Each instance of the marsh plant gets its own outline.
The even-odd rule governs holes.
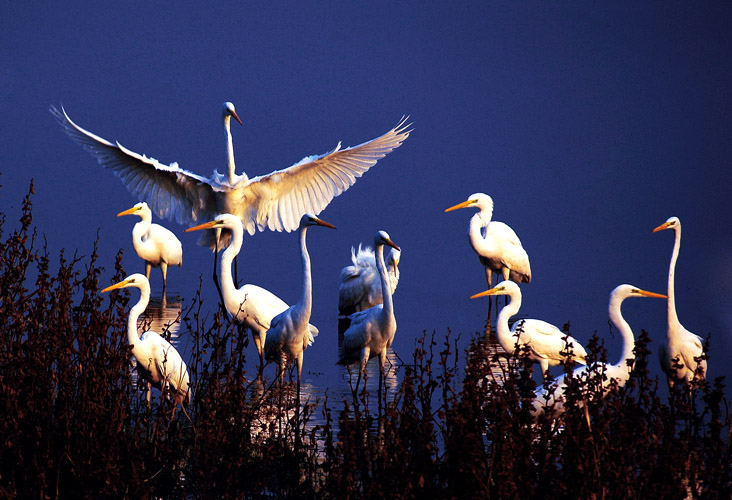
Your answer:
[[[505,359],[477,335],[466,352],[459,352],[454,334],[425,334],[416,340],[411,355],[401,357],[403,377],[387,402],[364,390],[347,401],[332,401],[327,397],[307,403],[294,419],[294,384],[260,380],[245,370],[248,335],[220,313],[204,316],[200,290],[181,313],[180,337],[188,340],[187,358],[194,398],[185,411],[173,412],[173,401],[157,391],[150,407],[131,367],[130,349],[124,335],[131,296],[127,291],[100,296],[100,275],[110,276],[100,259],[95,241],[81,254],[51,256],[32,223],[31,188],[17,224],[9,224],[5,214],[0,214],[0,482],[0,497],[13,498],[502,498],[731,498],[732,484],[729,407],[723,378],[698,383],[691,392],[680,386],[662,398],[658,379],[648,376],[649,334],[642,332],[636,342],[636,359],[629,382],[600,398],[601,370],[582,382],[568,377],[564,415],[557,419],[547,412],[536,420],[530,411],[535,387],[532,364],[521,352]],[[588,347],[592,361],[606,358],[602,343],[595,337]],[[120,281],[125,275],[120,252],[113,263],[113,280]]]

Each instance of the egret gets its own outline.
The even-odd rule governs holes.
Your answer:
[[[360,362],[356,388],[357,392],[361,377],[366,368],[367,362],[372,358],[378,356],[380,369],[379,384],[379,394],[381,394],[381,385],[384,374],[384,368],[388,349],[392,344],[397,327],[395,317],[391,290],[389,286],[383,252],[383,246],[387,245],[399,251],[399,247],[393,242],[385,231],[380,231],[375,234],[374,243],[377,267],[379,274],[383,303],[352,315],[350,327],[345,331],[341,349],[341,354],[337,364],[342,365],[349,365],[356,362]]]
[[[611,292],[608,309],[610,322],[617,328],[623,338],[623,347],[619,362],[615,364],[603,363],[598,362],[591,365],[578,368],[573,371],[573,378],[586,379],[591,372],[598,370],[603,373],[603,396],[607,393],[613,380],[617,383],[618,387],[623,387],[629,378],[635,356],[634,350],[635,341],[631,327],[623,317],[621,311],[622,302],[629,297],[645,297],[666,298],[666,295],[649,292],[628,284],[621,284]],[[539,386],[535,391],[532,413],[536,416],[543,412],[546,405],[552,405],[557,415],[561,414],[564,410],[563,392],[566,386],[565,373],[556,379],[556,385],[553,390],[543,385]]]
[[[531,282],[531,270],[528,256],[514,230],[505,223],[498,221],[492,221],[493,201],[491,197],[483,193],[474,193],[465,201],[444,210],[447,212],[462,208],[477,207],[480,211],[471,217],[469,229],[469,234],[471,245],[485,268],[488,287],[492,287],[492,272],[501,273],[504,281],[510,279],[518,283]]]
[[[150,297],[150,289],[149,280],[142,274],[136,273],[126,277],[123,281],[103,289],[101,293],[123,288],[134,287],[140,289],[140,298],[136,305],[131,308],[129,315],[127,333],[128,341],[132,348],[132,353],[136,360],[138,370],[147,383],[147,401],[149,406],[150,402],[151,385],[163,391],[163,387],[171,388],[174,395],[175,402],[183,407],[190,402],[189,374],[185,363],[176,349],[166,340],[154,331],[148,330],[138,338],[137,321],[141,313],[147,308]]]
[[[679,321],[675,305],[675,268],[680,249],[681,233],[681,223],[677,217],[671,217],[664,223],[655,228],[653,232],[669,229],[673,229],[675,234],[675,240],[669,267],[667,295],[667,337],[665,342],[661,344],[658,354],[662,370],[666,375],[669,387],[673,387],[677,383],[690,383],[697,376],[703,379],[706,373],[707,363],[703,356],[703,345],[701,337],[687,330]]]
[[[509,331],[508,320],[519,312],[522,301],[522,296],[519,286],[513,281],[507,280],[501,282],[491,289],[471,296],[470,299],[484,296],[503,295],[510,297],[510,301],[499,313],[497,323],[497,338],[504,350],[511,355],[515,353],[517,345],[521,347],[527,346],[529,350],[529,358],[541,365],[542,377],[546,376],[549,366],[556,366],[562,363],[566,356],[563,352],[569,347],[572,353],[572,361],[586,365],[587,354],[584,348],[578,341],[551,324],[541,320],[533,319],[522,319],[516,322]]]
[[[306,233],[309,226],[320,226],[335,229],[333,225],[320,219],[312,214],[303,214],[299,226],[299,234],[302,270],[303,268],[302,295],[300,301],[278,314],[271,320],[270,327],[266,333],[265,348],[265,360],[270,361],[276,361],[278,366],[278,377],[282,380],[287,360],[295,360],[297,364],[297,400],[299,409],[301,375],[303,360],[303,351],[315,341],[309,327],[309,323],[312,307],[312,282],[311,263],[306,244]]]
[[[182,245],[178,238],[169,230],[161,225],[152,223],[152,214],[146,202],[140,202],[129,209],[117,214],[117,217],[128,215],[137,215],[142,219],[134,225],[132,233],[133,241],[133,246],[137,254],[146,264],[146,276],[149,281],[151,267],[160,267],[163,278],[163,296],[167,287],[167,272],[168,266],[182,266]]]
[[[216,170],[207,178],[182,169],[175,163],[166,165],[154,159],[134,152],[117,143],[112,143],[76,125],[62,108],[51,106],[50,110],[67,134],[97,159],[100,164],[117,174],[131,193],[149,204],[158,217],[174,220],[181,224],[192,224],[200,220],[211,220],[221,213],[230,213],[239,217],[246,230],[252,235],[257,230],[291,231],[298,227],[300,217],[306,212],[318,214],[336,197],[347,189],[380,159],[401,145],[411,132],[404,116],[395,127],[380,137],[351,148],[341,149],[340,143],[331,151],[322,155],[307,156],[288,168],[251,178],[244,174],[236,175],[230,124],[231,116],[240,121],[231,102],[223,105],[223,121],[227,143],[228,175],[222,175]],[[217,233],[209,231],[203,234],[198,244],[217,249]],[[222,234],[222,244],[227,244],[230,235]]]
[[[220,230],[225,228],[231,235],[231,240],[228,246],[221,254],[221,265],[220,273],[222,298],[227,311],[235,321],[242,323],[250,330],[260,358],[260,372],[264,365],[264,348],[266,333],[270,326],[271,319],[288,308],[288,304],[268,290],[253,284],[246,284],[237,289],[234,283],[232,273],[232,262],[234,258],[240,251],[243,240],[243,225],[239,218],[231,214],[221,214],[212,221],[186,229],[186,232],[208,229]],[[319,330],[310,324],[311,333],[315,336]]]
[[[340,275],[339,294],[339,333],[343,333],[350,324],[350,315],[367,309],[383,302],[375,255],[372,247],[359,245],[358,252],[351,246],[351,256],[352,264],[343,268]],[[392,294],[396,291],[400,275],[398,265],[400,261],[401,251],[391,248],[385,259],[390,290]]]

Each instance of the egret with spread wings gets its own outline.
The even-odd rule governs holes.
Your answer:
[[[287,168],[251,178],[244,174],[236,175],[230,124],[231,116],[240,122],[233,105],[227,102],[223,107],[223,122],[227,141],[228,171],[225,176],[214,170],[212,177],[207,178],[180,168],[177,163],[166,165],[150,157],[133,152],[120,144],[110,142],[76,125],[64,110],[51,105],[50,110],[67,134],[95,157],[101,165],[113,171],[122,181],[131,193],[147,203],[158,217],[174,220],[181,224],[190,225],[200,220],[211,220],[221,213],[231,213],[240,218],[246,231],[253,235],[258,230],[292,231],[298,227],[301,216],[305,213],[319,214],[333,198],[341,194],[380,159],[401,145],[411,131],[406,117],[402,118],[394,128],[377,138],[354,147],[342,149],[340,143],[331,151],[322,155],[308,156]],[[207,231],[198,243],[215,249],[217,244],[216,231]],[[223,246],[228,243],[230,235],[222,232]]]

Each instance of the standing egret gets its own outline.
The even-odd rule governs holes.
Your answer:
[[[232,273],[232,261],[239,252],[243,242],[243,228],[240,218],[230,214],[220,214],[215,220],[193,227],[186,229],[186,232],[208,229],[220,230],[225,229],[232,235],[229,245],[221,255],[220,284],[223,301],[226,309],[234,320],[243,324],[250,330],[256,346],[260,360],[260,372],[264,365],[264,348],[266,333],[273,317],[287,309],[288,305],[278,297],[264,288],[251,284],[246,284],[237,289],[234,283]],[[310,325],[313,335],[317,335],[317,330],[314,326]]]
[[[628,297],[645,297],[666,298],[665,295],[649,292],[627,284],[621,284],[611,292],[608,309],[610,322],[618,329],[623,338],[623,347],[619,362],[615,364],[603,363],[598,362],[591,365],[578,368],[573,371],[573,378],[586,379],[590,373],[598,369],[604,374],[602,384],[604,397],[614,379],[619,387],[623,387],[629,378],[635,356],[634,350],[635,341],[631,327],[623,317],[621,311],[621,304]],[[536,416],[544,411],[545,405],[552,405],[557,415],[563,413],[564,409],[563,393],[566,387],[565,374],[557,378],[556,386],[551,390],[543,385],[539,386],[535,391],[532,413]]]
[[[129,209],[117,214],[117,217],[128,215],[137,215],[142,219],[134,225],[132,233],[133,241],[133,246],[137,254],[146,264],[145,274],[149,281],[151,267],[160,267],[163,278],[163,295],[165,295],[167,284],[167,270],[169,265],[182,266],[182,245],[178,238],[169,230],[161,225],[152,223],[152,214],[146,202],[140,202]]]
[[[497,284],[494,288],[471,296],[470,299],[484,296],[503,295],[510,297],[510,302],[500,311],[497,322],[497,337],[501,345],[508,354],[513,355],[517,346],[528,346],[530,359],[541,365],[542,377],[546,377],[549,366],[558,366],[567,356],[561,353],[571,346],[573,361],[586,365],[587,354],[584,348],[578,341],[551,324],[541,320],[533,319],[522,319],[514,323],[513,327],[509,330],[508,322],[511,317],[517,314],[521,306],[522,298],[519,286],[513,281],[507,280]]]
[[[395,317],[391,290],[389,286],[383,252],[384,245],[400,250],[385,231],[380,231],[375,234],[374,245],[383,299],[383,303],[352,315],[350,327],[345,331],[341,349],[341,354],[337,364],[342,365],[349,365],[358,361],[359,367],[356,389],[357,392],[361,377],[366,368],[367,361],[378,355],[380,368],[379,385],[379,398],[381,394],[381,388],[387,352],[393,341],[397,326]]]
[[[662,370],[666,375],[669,387],[673,387],[677,383],[689,383],[694,380],[697,373],[703,379],[706,373],[707,363],[703,356],[703,345],[701,337],[689,331],[681,325],[677,315],[675,304],[675,268],[680,249],[681,233],[681,223],[677,217],[670,217],[666,222],[655,228],[653,232],[669,229],[673,229],[675,234],[675,240],[669,267],[667,295],[667,337],[665,342],[661,344],[658,354]]]
[[[492,272],[501,273],[504,281],[510,279],[516,283],[531,282],[531,270],[528,256],[514,230],[503,222],[491,220],[493,211],[493,201],[491,197],[483,193],[474,193],[465,201],[444,210],[447,212],[462,208],[477,207],[480,211],[471,217],[469,229],[469,234],[471,245],[485,267],[486,277],[489,288],[492,287]]]
[[[411,131],[405,117],[391,130],[377,138],[354,147],[342,149],[340,143],[331,151],[322,155],[308,156],[288,168],[250,179],[246,174],[236,175],[230,127],[230,116],[238,118],[231,103],[224,103],[223,120],[227,143],[228,175],[224,176],[215,171],[209,179],[182,169],[175,163],[167,165],[127,149],[118,143],[112,143],[76,125],[62,109],[51,106],[50,110],[67,134],[97,159],[99,163],[117,174],[131,193],[149,204],[158,217],[175,220],[180,224],[191,224],[202,219],[209,220],[222,213],[230,213],[239,217],[247,231],[252,235],[257,230],[291,231],[298,227],[300,217],[306,212],[318,214],[336,197],[347,189],[380,159],[401,145]],[[199,244],[215,249],[217,244],[216,232],[208,231],[202,237]],[[222,244],[227,244],[229,234],[223,234]]]
[[[151,385],[163,391],[163,386],[172,388],[177,408],[178,402],[182,406],[190,402],[189,374],[185,363],[176,349],[156,332],[149,330],[138,337],[137,322],[140,315],[147,307],[150,297],[150,289],[149,280],[142,274],[136,273],[129,276],[122,281],[106,288],[100,292],[103,293],[122,288],[133,287],[140,289],[140,298],[136,305],[132,307],[129,314],[127,331],[128,341],[132,348],[132,353],[136,360],[138,370],[147,383],[147,401],[149,406],[150,402]]]
[[[303,352],[314,340],[312,332],[309,327],[309,323],[312,307],[312,278],[310,257],[306,245],[306,233],[309,226],[320,226],[335,229],[333,225],[310,214],[303,214],[299,226],[299,233],[301,260],[303,272],[302,295],[300,301],[278,314],[271,320],[270,327],[266,333],[265,348],[265,359],[269,361],[276,361],[278,366],[278,377],[282,380],[287,360],[295,360],[297,364],[297,406],[299,410],[301,375],[303,360]]]
[[[369,246],[363,247],[359,244],[358,253],[352,246],[351,251],[352,265],[343,268],[340,275],[339,294],[339,333],[343,333],[350,324],[350,315],[367,309],[383,302],[376,260],[373,249]],[[391,293],[395,292],[400,277],[399,266],[401,251],[391,248],[385,259],[389,284]]]

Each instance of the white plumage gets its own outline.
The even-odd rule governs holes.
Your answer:
[[[369,359],[378,356],[380,368],[379,387],[380,391],[388,348],[391,346],[397,328],[391,291],[388,284],[383,252],[384,245],[400,250],[385,231],[379,231],[374,237],[374,245],[383,299],[383,303],[352,315],[350,327],[345,331],[338,365],[348,365],[359,361],[359,373],[356,386],[357,391],[360,383],[361,376]]]
[[[515,353],[517,342],[519,346],[529,346],[529,358],[540,364],[543,376],[545,376],[549,366],[556,366],[562,363],[566,357],[560,353],[567,350],[567,345],[571,346],[573,355],[572,360],[582,364],[586,364],[586,350],[579,342],[555,326],[545,321],[534,319],[522,319],[516,322],[509,331],[508,320],[519,312],[522,301],[522,296],[519,286],[514,282],[509,280],[501,282],[491,289],[472,296],[472,298],[495,295],[506,295],[510,297],[510,302],[500,311],[497,322],[497,337],[504,350],[511,355]]]
[[[623,338],[623,349],[619,360],[617,364],[598,363],[578,368],[573,371],[573,377],[582,380],[586,380],[590,373],[599,370],[604,373],[602,384],[604,397],[613,380],[617,383],[618,387],[623,387],[629,378],[635,356],[634,350],[635,341],[631,327],[622,316],[621,307],[623,301],[630,297],[647,297],[666,298],[665,295],[649,292],[627,284],[617,286],[611,293],[608,308],[610,321],[618,330]],[[565,373],[557,378],[553,391],[541,384],[535,391],[532,413],[537,416],[544,411],[545,406],[552,405],[556,416],[564,412],[564,391],[566,386]]]
[[[186,232],[208,229],[226,229],[231,235],[231,240],[229,245],[221,255],[220,278],[223,298],[225,307],[234,320],[244,324],[251,331],[260,359],[260,368],[264,366],[264,348],[267,332],[274,317],[288,308],[288,304],[271,292],[259,286],[251,284],[246,284],[237,289],[234,283],[232,273],[232,262],[235,256],[239,254],[243,241],[243,227],[239,218],[231,214],[220,214],[215,220],[193,227],[186,229]],[[318,330],[314,326],[309,325],[312,336],[317,336]]]
[[[675,234],[675,240],[668,271],[667,334],[665,341],[661,343],[658,354],[661,367],[666,375],[668,384],[672,386],[676,383],[688,383],[694,380],[699,369],[699,377],[704,378],[706,374],[707,363],[703,357],[703,342],[702,338],[686,329],[679,321],[675,305],[675,269],[680,249],[681,233],[681,223],[677,217],[671,217],[663,224],[655,228],[653,232],[669,229],[673,229]]]
[[[150,287],[148,279],[142,274],[137,273],[127,277],[123,281],[102,290],[103,293],[122,288],[135,287],[140,290],[140,298],[136,305],[132,307],[129,314],[127,334],[129,343],[132,347],[132,353],[136,360],[138,370],[146,381],[147,389],[147,400],[149,405],[151,386],[154,386],[162,391],[164,386],[169,386],[176,402],[182,405],[187,404],[190,400],[189,374],[185,363],[176,349],[156,332],[150,330],[145,332],[138,338],[137,321],[140,315],[147,307],[150,297]]]
[[[480,211],[471,217],[469,229],[469,234],[471,245],[478,256],[485,269],[488,286],[492,288],[492,272],[500,273],[504,280],[511,280],[518,283],[531,282],[531,270],[528,256],[514,230],[505,223],[498,221],[492,221],[493,201],[491,197],[483,193],[474,193],[465,201],[446,209],[445,212],[468,207],[477,207]]]
[[[160,267],[163,278],[163,295],[167,287],[167,270],[169,266],[182,266],[182,245],[179,239],[168,229],[158,224],[152,223],[152,214],[146,202],[140,202],[129,209],[117,214],[117,216],[136,215],[142,219],[134,225],[132,233],[133,246],[137,254],[146,264],[146,277],[149,281],[151,267]]]
[[[304,350],[313,343],[313,336],[308,327],[312,309],[312,278],[310,257],[306,246],[306,233],[309,226],[316,226],[329,227],[335,229],[333,225],[322,220],[311,214],[304,214],[301,219],[299,227],[299,236],[303,273],[302,296],[300,301],[274,317],[266,334],[265,348],[265,360],[274,361],[278,364],[278,374],[281,380],[282,378],[287,360],[295,360],[297,364],[298,401]]]
[[[337,196],[347,189],[380,159],[401,145],[410,132],[405,116],[392,130],[377,138],[354,147],[342,149],[340,143],[331,151],[322,155],[307,156],[288,168],[251,178],[244,174],[236,175],[230,124],[231,115],[238,120],[232,103],[224,103],[222,114],[227,143],[228,174],[224,176],[215,170],[211,177],[207,178],[182,169],[175,163],[165,165],[152,158],[134,152],[117,143],[112,143],[76,125],[63,110],[51,105],[50,110],[67,134],[96,158],[100,164],[114,172],[133,195],[148,203],[157,216],[187,225],[202,220],[210,220],[220,213],[230,213],[239,217],[247,231],[252,235],[257,230],[291,231],[298,227],[300,217],[305,213],[318,214]],[[215,248],[216,243],[215,232],[205,232],[199,244]],[[223,244],[227,243],[228,235],[224,234]]]
[[[339,315],[346,316],[367,309],[383,302],[379,275],[374,252],[371,247],[359,245],[358,251],[351,247],[351,256],[352,264],[343,268],[340,275],[339,294]],[[389,286],[392,295],[397,287],[400,275],[398,266],[401,256],[401,251],[391,248],[385,259]]]

